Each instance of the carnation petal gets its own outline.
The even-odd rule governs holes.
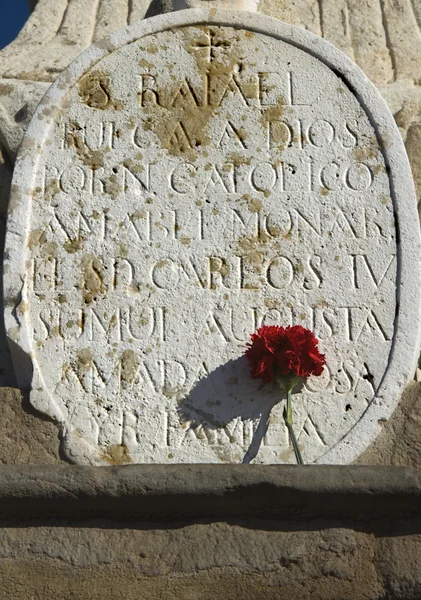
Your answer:
[[[322,374],[326,361],[325,356],[318,350],[318,340],[314,333],[300,325],[286,327],[276,326],[263,326],[256,333],[251,335],[251,340],[245,353],[248,360],[253,378],[260,378],[267,382],[273,381],[277,374],[298,376],[304,378],[313,375],[318,376]]]

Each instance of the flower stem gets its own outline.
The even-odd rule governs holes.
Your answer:
[[[296,458],[297,464],[303,465],[304,463],[298,444],[293,428],[292,396],[292,387],[287,392],[287,405],[284,411],[284,418],[289,434]]]

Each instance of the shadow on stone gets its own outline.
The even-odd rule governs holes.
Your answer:
[[[9,338],[7,340],[16,374],[18,387],[21,389],[30,388],[33,377],[33,365],[31,357],[23,351],[21,347]]]
[[[13,161],[6,143],[0,131],[0,257],[1,263],[3,263],[6,221],[7,210],[9,198],[13,169]],[[0,318],[0,387],[16,387],[17,384],[10,353],[5,326],[3,318]],[[3,278],[0,276],[0,293],[2,298],[4,296],[3,289]]]
[[[152,0],[145,14],[145,18],[148,18],[167,13],[172,11],[172,0]]]
[[[265,385],[259,380],[251,379],[248,365],[245,356],[232,360],[221,366],[199,381],[191,391],[187,397],[180,401],[178,409],[179,419],[194,430],[213,431],[224,430],[233,443],[235,432],[228,426],[239,419],[244,422],[248,421],[253,423],[253,435],[251,443],[243,459],[243,464],[248,464],[257,456],[263,439],[267,432],[272,408],[285,397],[278,388],[269,384]]]

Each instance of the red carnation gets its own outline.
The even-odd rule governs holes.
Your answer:
[[[282,376],[288,376],[305,378],[311,375],[319,376],[323,373],[323,368],[326,363],[325,356],[321,354],[318,348],[318,340],[311,331],[298,325],[293,327],[267,326],[261,327],[256,334],[251,335],[252,342],[245,353],[249,362],[253,378],[261,378],[267,383]]]
[[[326,362],[325,356],[318,350],[318,340],[310,330],[298,325],[290,327],[272,326],[262,326],[257,333],[251,335],[251,341],[245,353],[251,368],[251,374],[253,378],[259,378],[266,382],[276,381],[281,389],[287,391],[287,401],[284,413],[284,420],[288,429],[296,458],[298,464],[304,464],[297,440],[293,430],[292,394],[295,387],[299,381],[312,375],[321,376]]]

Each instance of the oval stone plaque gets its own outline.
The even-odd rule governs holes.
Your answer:
[[[19,375],[27,363],[26,384],[31,384],[31,404],[62,424],[66,456],[80,464],[108,464],[135,462],[293,462],[278,390],[251,380],[243,353],[250,334],[264,324],[300,324],[314,331],[328,360],[323,377],[308,380],[294,400],[295,429],[307,463],[350,463],[372,442],[398,402],[402,389],[414,370],[419,338],[419,236],[414,189],[402,141],[383,99],[355,65],[326,42],[305,31],[259,15],[214,9],[185,11],[148,20],[121,31],[86,51],[59,77],[37,109],[20,150],[14,178],[6,243],[5,275],[7,328]]]

